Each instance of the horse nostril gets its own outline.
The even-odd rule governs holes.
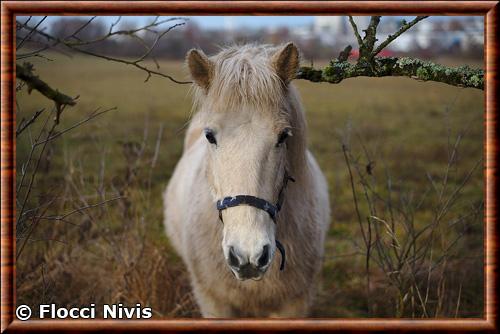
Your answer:
[[[265,245],[263,249],[262,253],[258,260],[258,265],[259,267],[263,267],[267,265],[269,261],[269,245]]]
[[[230,266],[238,268],[239,266],[239,262],[237,256],[235,255],[233,247],[231,246],[229,249],[229,262]]]

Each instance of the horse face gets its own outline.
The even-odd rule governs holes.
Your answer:
[[[237,112],[221,114],[218,121],[207,125],[204,132],[208,153],[208,159],[207,178],[212,188],[215,201],[227,196],[244,195],[249,195],[264,199],[271,203],[276,203],[284,175],[286,159],[286,139],[291,133],[288,127],[278,130],[273,126],[273,122],[262,114],[241,110]],[[222,246],[225,259],[235,276],[241,280],[250,278],[256,280],[261,278],[270,265],[276,250],[275,234],[276,228],[275,224],[267,212],[251,206],[242,205],[222,210],[222,216],[224,221]]]
[[[248,195],[260,198],[275,204],[283,182],[286,164],[286,140],[291,134],[290,126],[283,110],[283,103],[275,103],[283,100],[288,84],[293,78],[298,69],[299,62],[297,48],[290,43],[265,58],[235,58],[230,54],[222,61],[214,62],[200,51],[192,50],[188,53],[187,63],[193,79],[204,101],[200,109],[208,114],[204,132],[207,148],[207,179],[212,189],[214,201],[229,196]],[[276,249],[275,233],[276,227],[268,212],[252,206],[241,205],[223,210],[221,214],[224,222],[222,247],[225,259],[235,276],[241,280],[250,279],[259,280],[270,266]]]

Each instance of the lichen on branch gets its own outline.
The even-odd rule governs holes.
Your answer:
[[[448,67],[428,61],[406,57],[376,57],[369,63],[351,63],[347,61],[340,61],[334,58],[324,69],[315,69],[311,67],[301,67],[297,75],[297,79],[303,79],[315,82],[319,82],[338,83],[345,79],[362,76],[371,77],[403,76],[423,81],[431,81],[440,82],[455,86],[475,88],[484,90],[484,71],[481,69],[473,69],[467,66],[454,67]]]
[[[74,106],[76,103],[75,99],[52,88],[46,83],[33,73],[33,68],[32,64],[26,62],[22,64],[16,64],[16,78],[17,78],[25,82],[28,88],[28,90],[30,93],[33,89],[39,91],[43,95],[54,102],[58,111],[62,107],[66,105]]]

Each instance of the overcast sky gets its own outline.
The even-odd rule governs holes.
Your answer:
[[[206,29],[237,28],[260,28],[265,27],[269,28],[276,27],[292,27],[308,25],[314,23],[314,16],[188,16],[189,20],[196,23],[202,28]],[[120,22],[131,22],[135,25],[143,24],[154,19],[154,16],[123,16]],[[62,16],[49,16],[39,28],[48,27],[54,20],[58,20]],[[102,16],[97,19],[107,24],[117,20],[118,16]],[[33,17],[30,24],[33,25],[44,17]],[[437,16],[428,18],[432,20],[447,18],[442,16]],[[404,17],[408,21],[415,17],[414,16]],[[22,22],[28,17],[18,17]],[[80,16],[83,18],[91,18],[91,16]]]
[[[314,20],[313,16],[235,16],[188,16],[189,20],[194,22],[203,28],[209,29],[233,27],[247,27],[251,28],[270,27],[288,26],[289,27],[306,25],[307,24],[312,24]],[[123,16],[121,20],[124,22],[133,22],[137,24],[142,24],[150,21],[155,18],[152,16]],[[98,18],[98,20],[108,23],[116,21],[118,17],[116,16],[103,16]],[[58,20],[62,16],[50,16],[45,21],[41,27],[48,26],[55,20]],[[36,24],[43,17],[33,17],[31,22]],[[24,20],[28,18],[23,16],[17,19]],[[83,18],[91,18],[91,16],[80,16]]]

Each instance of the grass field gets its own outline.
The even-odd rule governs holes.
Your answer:
[[[327,238],[323,272],[312,316],[321,317],[479,317],[483,315],[483,176],[482,171],[484,92],[403,78],[354,78],[335,85],[296,81],[306,110],[309,129],[309,145],[328,179],[333,220]],[[165,79],[153,78],[146,82],[144,73],[124,65],[82,57],[68,58],[55,55],[54,61],[33,60],[37,74],[52,86],[71,96],[79,95],[78,105],[64,109],[57,131],[61,131],[80,121],[97,108],[116,108],[66,133],[50,143],[44,151],[27,207],[34,208],[18,226],[18,246],[27,240],[17,263],[17,302],[31,305],[46,302],[68,305],[122,302],[133,305],[138,302],[152,307],[156,316],[198,316],[183,264],[170,247],[162,226],[162,193],[182,152],[183,131],[189,118],[191,103],[188,85],[177,85]],[[17,183],[23,170],[31,171],[35,164],[22,167],[30,152],[30,137],[35,138],[53,105],[35,91],[29,96],[25,88],[17,93],[17,120],[28,119],[37,109],[46,108],[39,121],[17,139]],[[364,231],[370,227],[378,242],[372,253],[367,274],[366,251],[354,203],[349,172],[342,144],[347,151]],[[393,263],[405,247],[414,254],[414,261],[394,271],[387,270],[387,263]],[[164,62],[161,69],[177,78],[187,78],[182,63]],[[374,209],[383,222],[392,222],[392,227],[382,226],[367,218]],[[117,197],[122,198],[94,207],[89,206]],[[419,255],[419,248],[430,244],[429,251]],[[376,197],[391,198],[391,206]],[[417,233],[422,230],[414,245],[409,245]],[[27,189],[23,184],[20,193],[23,197]],[[462,60],[442,61],[463,64]]]

